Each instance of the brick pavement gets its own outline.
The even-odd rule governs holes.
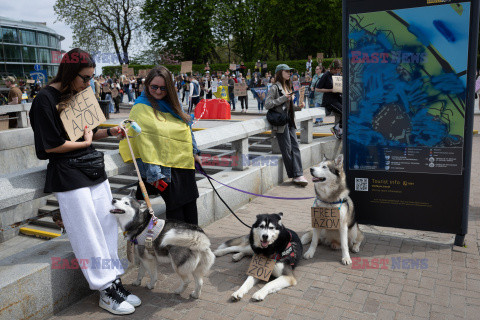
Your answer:
[[[136,276],[136,270],[131,270],[122,278],[127,287],[141,298],[143,303],[134,314],[123,318],[134,319],[343,319],[480,319],[480,265],[479,260],[480,222],[480,136],[474,136],[474,153],[471,189],[469,230],[466,248],[452,248],[453,235],[377,227],[361,226],[367,235],[359,254],[352,254],[352,257],[388,259],[399,257],[403,259],[428,259],[428,269],[391,269],[389,264],[388,269],[354,269],[350,266],[344,266],[340,264],[341,253],[320,246],[312,260],[302,260],[295,273],[298,281],[298,285],[268,296],[263,302],[251,302],[250,297],[260,286],[253,288],[240,302],[230,302],[229,297],[244,281],[249,259],[245,258],[237,263],[231,262],[231,255],[218,257],[205,284],[200,299],[193,300],[187,296],[193,287],[192,282],[182,297],[172,293],[178,284],[178,279],[168,264],[159,268],[159,280],[153,290],[130,286]],[[308,230],[310,201],[282,201],[256,197],[247,205],[238,210],[238,215],[248,223],[252,223],[256,214],[283,211],[285,225],[301,234]],[[94,293],[58,314],[51,319],[110,319],[116,317],[98,308],[98,294]],[[215,248],[226,239],[249,232],[232,215],[207,226],[205,230]],[[270,190],[269,195],[309,196],[313,194],[312,184],[303,189],[287,183]]]

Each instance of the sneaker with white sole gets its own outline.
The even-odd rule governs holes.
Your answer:
[[[124,288],[120,278],[119,278],[114,281],[112,287],[116,290],[118,294],[134,307],[137,307],[141,305],[141,301],[139,297],[133,294]]]
[[[125,315],[133,313],[136,309],[122,297],[120,296],[112,285],[108,288],[100,291],[100,295],[99,306],[113,314],[118,315]]]
[[[294,183],[298,185],[304,186],[308,185],[308,182],[304,176],[301,176],[297,177],[292,180],[293,182]]]

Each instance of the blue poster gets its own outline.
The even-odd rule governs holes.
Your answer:
[[[46,83],[48,80],[47,75],[47,71],[45,70],[40,70],[36,71],[32,71],[30,72],[30,76],[36,81],[41,81],[39,82]]]

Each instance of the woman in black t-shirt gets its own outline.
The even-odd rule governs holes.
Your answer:
[[[118,231],[116,219],[110,212],[112,197],[105,170],[101,167],[91,174],[91,170],[83,171],[75,166],[75,160],[86,155],[101,155],[91,145],[92,141],[120,133],[118,127],[91,131],[85,127],[83,138],[76,141],[69,141],[59,114],[66,106],[66,102],[75,94],[87,88],[94,75],[95,63],[87,52],[75,48],[64,55],[56,77],[43,89],[39,92],[34,100],[29,114],[34,135],[37,158],[49,160],[44,191],[55,193],[59,203],[62,219],[74,252],[83,273],[91,289],[100,291],[100,307],[116,314],[131,314],[140,303],[140,299],[123,288],[119,276],[123,274],[124,270],[117,253],[117,245]],[[110,268],[102,268],[107,262]],[[101,268],[97,267],[99,263],[103,264]]]
[[[332,133],[334,134],[336,138],[341,139],[342,135],[342,117],[343,111],[341,93],[333,93],[333,80],[332,76],[340,73],[342,68],[341,61],[338,59],[334,59],[328,71],[324,73],[324,74],[317,83],[315,90],[317,92],[322,92],[324,93],[322,102],[321,107],[324,107],[327,113],[333,113],[335,117],[335,125],[332,129]]]

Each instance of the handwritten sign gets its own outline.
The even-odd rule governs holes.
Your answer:
[[[324,53],[317,53],[317,62],[319,62],[319,63],[323,61],[324,57]]]
[[[222,86],[228,86],[228,79],[222,79]]]
[[[192,72],[193,62],[194,61],[182,61],[181,64],[181,73],[187,73]]]
[[[268,281],[272,273],[276,263],[275,259],[271,259],[264,256],[255,254],[252,258],[247,273],[248,276],[252,276],[256,278],[264,281]]]
[[[311,207],[312,226],[313,228],[322,229],[338,230],[340,225],[340,213],[338,207],[329,208],[323,207]]]
[[[113,88],[111,91],[112,98],[116,99],[115,98],[119,95],[119,92],[117,88]]]
[[[342,77],[343,76],[332,76],[333,84],[333,92],[336,93],[342,93],[343,88]]]
[[[26,81],[27,84],[31,84],[35,83],[35,80],[31,79],[30,79]]]
[[[212,87],[212,93],[216,93],[218,88],[218,82],[217,80],[213,80],[211,83]]]
[[[147,75],[146,69],[140,69],[138,73],[138,76],[142,78],[145,78]]]
[[[265,69],[267,68],[267,64],[265,62],[263,65],[264,70]]]
[[[87,88],[74,96],[67,104],[68,104],[67,108],[62,111],[60,117],[70,140],[75,141],[83,136],[85,125],[91,130],[107,120],[106,119],[90,86],[87,87]]]
[[[247,87],[246,83],[235,83],[234,86],[234,96],[240,97],[241,96],[247,96]]]
[[[130,77],[134,77],[135,76],[134,69],[135,68],[129,68],[127,69],[127,73],[126,75]]]
[[[293,89],[294,91],[298,91],[300,87],[300,82],[298,81],[293,81]]]
[[[112,92],[111,91],[110,85],[108,83],[104,83],[103,82],[102,87],[103,92],[108,93]]]
[[[300,104],[304,102],[305,92],[305,88],[303,85],[301,88],[300,86],[299,93],[299,99],[298,103]]]
[[[128,65],[124,64],[123,66],[122,64],[122,73],[123,75],[127,75],[128,73]]]
[[[237,69],[236,64],[230,64],[229,67],[230,70],[236,70]]]

